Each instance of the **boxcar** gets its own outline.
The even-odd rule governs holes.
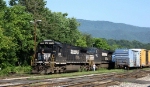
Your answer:
[[[116,51],[114,52],[112,61],[115,62],[115,66],[119,68],[128,68],[135,67],[139,67],[143,68],[141,67],[146,67],[150,66],[150,51],[145,49],[116,49],[118,50],[114,50]]]
[[[131,49],[133,50],[141,52],[140,53],[140,67],[146,67],[150,66],[150,53],[149,55],[150,51],[149,50],[143,49]]]
[[[115,66],[118,68],[123,68],[136,67],[140,67],[140,51],[128,49],[118,49],[116,50],[115,51],[114,55],[115,61],[114,59],[115,63]]]
[[[150,66],[150,50],[147,51],[148,57],[148,66]]]

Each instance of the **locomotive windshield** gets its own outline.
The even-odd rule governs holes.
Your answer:
[[[45,41],[41,42],[38,44],[37,55],[39,62],[40,60],[43,61],[48,61],[55,47],[54,44],[54,42],[50,41]]]
[[[52,41],[43,41],[42,43],[41,41],[38,45],[38,52],[42,52],[43,49],[44,51],[44,53],[51,53],[54,48],[54,42]]]
[[[89,48],[87,51],[87,53],[93,53],[91,54],[96,53],[96,49],[92,48]]]
[[[39,43],[39,49],[52,48],[53,48],[54,43],[55,42],[50,40],[46,40],[44,41]]]
[[[53,48],[53,45],[47,44],[40,44],[39,47],[39,49],[52,48]]]

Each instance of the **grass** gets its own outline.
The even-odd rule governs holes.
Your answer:
[[[29,78],[29,80],[44,79],[58,78],[63,77],[70,77],[79,76],[92,74],[96,74],[111,73],[113,72],[118,73],[122,73],[127,72],[126,70],[122,69],[112,69],[110,70],[103,68],[100,69],[95,71],[89,71],[77,72],[67,73],[57,74],[45,75],[35,76],[31,74],[26,74],[29,73],[30,73],[31,69],[31,67],[29,66],[23,67],[25,66],[20,66],[16,67],[9,67],[0,71],[0,78],[7,77],[11,76],[9,74],[9,72],[16,72],[17,76],[29,76],[28,80]],[[143,68],[143,70],[150,70],[150,68]],[[129,70],[128,72],[132,72],[134,69],[133,70]]]
[[[31,80],[45,79],[59,78],[64,77],[72,77],[85,75],[94,74],[102,74],[107,73],[105,74],[110,73],[114,73],[112,72],[117,73],[131,72],[132,72],[136,69],[131,70],[127,70],[129,71],[122,69],[112,69],[110,70],[102,68],[103,69],[101,69],[94,71],[86,71],[80,72],[66,73],[59,74],[45,75],[41,75],[40,77],[30,76],[32,77],[28,79]],[[150,70],[150,68],[142,68],[145,70]]]
[[[96,71],[86,71],[80,72],[66,73],[58,74],[46,75],[42,75],[39,77],[30,76],[32,77],[28,79],[31,80],[45,79],[57,78],[64,77],[70,77],[79,76],[93,74],[97,74],[110,73],[114,72],[118,73],[122,73],[125,71],[121,69],[114,69],[110,70],[106,69],[100,69]]]
[[[142,68],[145,70],[150,70],[150,67],[145,67],[147,68]]]

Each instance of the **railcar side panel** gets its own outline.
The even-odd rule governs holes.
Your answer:
[[[130,61],[129,60],[129,50],[125,49],[119,49],[115,50],[115,56],[114,60],[115,58],[115,63],[116,67],[120,68],[125,66],[129,66]]]
[[[140,67],[140,51],[135,50],[131,49],[119,49],[115,51],[113,61],[115,61],[116,65],[116,66],[121,67]]]
[[[145,49],[141,49],[141,55],[140,53],[141,62],[141,66],[146,66],[146,50]]]
[[[133,52],[133,58],[134,66],[136,67],[140,67],[141,65],[140,60],[141,62],[141,56],[140,58],[141,53],[141,49],[131,49]]]
[[[148,66],[150,66],[150,50],[148,50]]]

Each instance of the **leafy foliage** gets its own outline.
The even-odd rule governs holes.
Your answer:
[[[93,43],[94,47],[95,47],[107,50],[111,49],[110,48],[106,41],[106,40],[99,38],[95,38],[94,41],[94,45]]]
[[[13,50],[15,56],[17,57],[19,61],[18,60],[19,65],[20,63],[23,64],[27,61],[25,60],[30,60],[29,53],[33,47],[33,34],[32,36],[33,28],[32,29],[30,25],[31,25],[29,21],[32,20],[32,16],[28,13],[25,12],[25,7],[18,5],[16,5],[12,7],[9,7],[6,9],[4,19],[5,19],[4,24],[5,22],[4,29],[5,27],[5,32],[4,34],[11,37],[14,37],[13,41],[16,45],[14,47],[14,52]]]
[[[15,46],[15,43],[11,42],[13,41],[13,38],[12,37],[8,37],[3,34],[4,31],[1,27],[0,30],[0,68],[2,68],[12,65],[14,65],[17,60],[17,58],[15,56],[13,51],[14,51],[13,47]]]

